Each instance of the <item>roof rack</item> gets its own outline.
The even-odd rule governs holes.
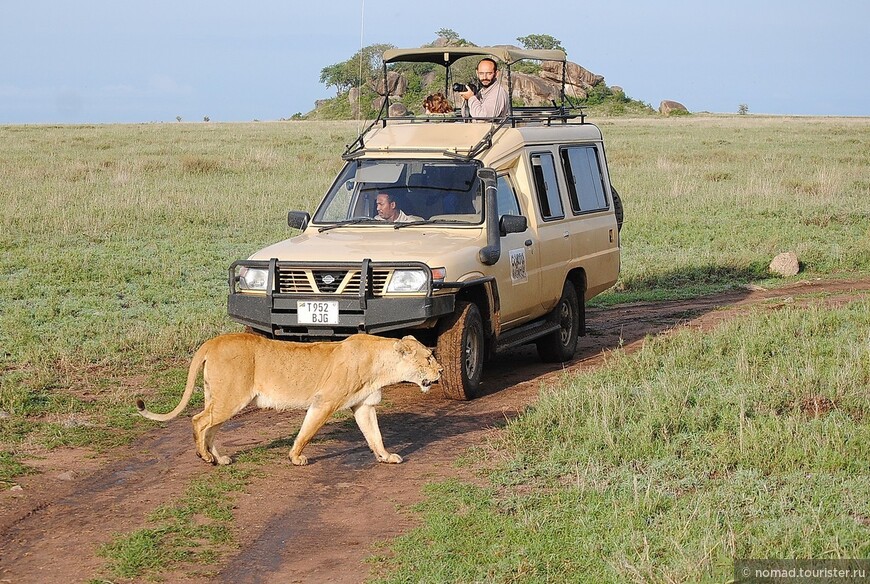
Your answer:
[[[580,106],[575,105],[566,95],[567,61],[565,52],[560,50],[527,50],[503,46],[484,47],[429,47],[410,49],[388,49],[383,54],[384,101],[375,120],[363,130],[354,142],[347,146],[343,159],[357,158],[365,148],[364,136],[376,125],[384,127],[390,122],[406,123],[423,122],[454,122],[471,121],[471,118],[436,116],[407,116],[389,117],[390,89],[388,81],[388,65],[397,62],[433,63],[445,67],[445,95],[449,94],[450,68],[458,59],[473,56],[493,58],[505,64],[509,107],[507,115],[499,118],[473,118],[477,122],[491,122],[491,128],[480,142],[469,149],[467,157],[471,158],[490,147],[495,133],[506,126],[515,127],[522,125],[562,125],[570,123],[585,123],[585,114]],[[551,106],[512,106],[513,86],[511,72],[512,65],[524,60],[555,61],[562,63],[561,85],[558,104],[554,99]]]

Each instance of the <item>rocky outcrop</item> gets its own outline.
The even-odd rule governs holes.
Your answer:
[[[562,63],[553,61],[541,62],[537,73],[525,73],[515,70],[511,76],[514,100],[529,106],[544,106],[551,105],[553,101],[559,102],[562,79]],[[567,61],[565,73],[565,94],[575,104],[588,98],[592,89],[605,83],[604,75],[596,74],[576,63]],[[379,111],[387,92],[391,97],[391,102],[400,103],[408,88],[408,81],[403,74],[390,70],[387,74],[386,88],[383,79],[373,80],[367,86],[379,96],[371,102],[372,108]],[[683,104],[672,100],[662,100],[658,111],[665,116],[672,115],[689,114],[688,110]],[[424,74],[421,80],[427,93],[444,92],[444,86],[436,83],[436,71]],[[354,118],[361,114],[357,105],[359,88],[352,88],[348,96]],[[625,98],[625,92],[621,86],[610,86],[610,90],[614,95]],[[428,46],[447,46],[446,39],[440,39],[433,44]],[[506,80],[503,67],[500,71],[501,82],[506,87]],[[415,110],[415,104],[409,104],[411,110]]]
[[[689,113],[686,107],[682,104],[678,102],[670,100],[663,100],[660,104],[659,108],[659,112],[663,115],[668,115],[684,113]]]

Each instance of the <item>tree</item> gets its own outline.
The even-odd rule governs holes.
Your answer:
[[[442,28],[435,32],[437,36],[445,39],[447,43],[447,46],[474,46],[474,44],[459,36],[459,34],[453,30],[448,28]]]
[[[535,34],[522,37],[517,37],[517,41],[521,43],[524,48],[528,50],[534,50],[538,49],[547,50],[560,50],[566,52],[560,41],[550,35],[540,35]]]
[[[362,48],[352,57],[346,61],[325,67],[321,71],[320,82],[335,87],[338,95],[347,91],[351,88],[359,86],[381,76],[381,69],[383,64],[382,55],[385,50],[394,47],[390,44],[376,44]]]
[[[747,104],[740,104],[738,107],[738,111],[737,113],[741,115],[745,115],[749,112],[749,108]]]

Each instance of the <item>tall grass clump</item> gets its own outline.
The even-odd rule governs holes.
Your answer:
[[[668,337],[648,339],[639,353],[613,357],[602,370],[565,378],[524,415],[512,423],[490,457],[496,467],[482,486],[451,482],[432,487],[422,509],[424,526],[395,543],[393,560],[383,560],[393,570],[384,582],[560,581],[581,582],[728,582],[734,558],[867,558],[870,550],[870,298],[866,297],[838,308],[763,307],[707,333],[687,329]]]

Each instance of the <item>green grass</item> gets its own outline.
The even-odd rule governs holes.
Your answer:
[[[278,122],[274,123],[0,127],[0,485],[12,485],[38,450],[72,445],[104,452],[153,427],[135,414],[134,399],[142,394],[155,409],[169,409],[180,394],[190,354],[207,338],[238,327],[225,317],[228,264],[291,234],[285,220],[287,209],[313,209],[341,166],[340,154],[360,129],[356,122]],[[760,369],[764,383],[733,389],[729,369],[771,359],[764,330],[729,333],[736,348],[715,347],[699,355],[707,337],[680,336],[670,344],[651,343],[663,361],[655,365],[615,356],[622,365],[564,385],[567,396],[598,383],[596,395],[611,396],[614,403],[582,402],[608,426],[588,428],[583,417],[566,418],[575,428],[528,436],[543,461],[520,459],[482,486],[434,486],[431,510],[452,503],[437,493],[455,491],[470,517],[503,515],[518,523],[498,527],[537,546],[536,528],[551,539],[549,519],[565,514],[583,528],[557,526],[584,555],[548,548],[485,547],[477,568],[496,566],[493,578],[515,573],[542,581],[577,563],[610,580],[668,579],[667,573],[724,574],[723,530],[734,532],[733,552],[782,551],[769,529],[827,553],[868,553],[852,545],[855,529],[841,513],[824,522],[818,514],[833,500],[853,510],[867,490],[858,475],[846,479],[844,468],[867,460],[855,444],[866,443],[866,419],[848,395],[823,393],[832,387],[852,387],[844,368],[842,384],[832,373],[814,379],[818,365],[803,355],[834,343],[832,335],[815,333],[792,351],[792,368]],[[626,216],[621,277],[616,287],[594,300],[604,306],[625,301],[692,297],[754,283],[773,287],[783,281],[767,274],[767,262],[780,251],[797,251],[805,271],[795,279],[866,277],[870,272],[870,120],[863,118],[787,118],[697,115],[677,118],[601,118],[612,181],[622,195]],[[830,414],[807,421],[790,410],[788,398],[804,382],[838,404]],[[814,319],[843,319],[839,312],[793,310],[782,341],[790,341],[799,322],[818,328]],[[684,391],[717,398],[701,410],[664,393],[666,378]],[[674,419],[641,398],[655,390],[665,402],[707,417]],[[608,417],[616,399],[650,410],[641,418]],[[508,434],[522,453],[523,431],[546,411],[548,401]],[[814,518],[842,538],[794,535],[813,532],[795,518]],[[850,353],[830,353],[834,364],[857,358],[866,381],[866,356],[852,343]],[[135,536],[131,549],[164,539],[163,525]],[[437,546],[477,547],[448,528]],[[582,437],[593,432],[637,456],[633,467],[622,452]],[[677,384],[715,378],[731,390],[723,392]],[[775,450],[780,467],[760,463],[770,450],[758,450],[757,441]],[[610,550],[608,556],[582,547],[596,541]],[[744,425],[734,426],[734,407],[743,408]],[[455,578],[487,579],[489,572],[476,571]],[[772,522],[777,509],[792,524]],[[624,381],[632,367],[639,367],[635,382]],[[583,488],[564,491],[573,476]],[[787,370],[791,384],[774,383]],[[509,443],[493,457],[509,456]],[[810,449],[807,435],[823,441]],[[570,457],[586,461],[568,469]],[[849,500],[841,484],[857,494]],[[801,476],[810,489],[797,487]]]
[[[723,582],[730,578],[734,558],[870,558],[870,338],[870,295],[840,308],[761,308],[705,333],[688,329],[665,338],[649,339],[637,354],[612,357],[609,366],[595,372],[568,377],[544,395],[537,405],[510,425],[488,458],[497,463],[480,486],[450,481],[430,487],[421,506],[424,526],[399,539],[377,563],[384,582]]]

